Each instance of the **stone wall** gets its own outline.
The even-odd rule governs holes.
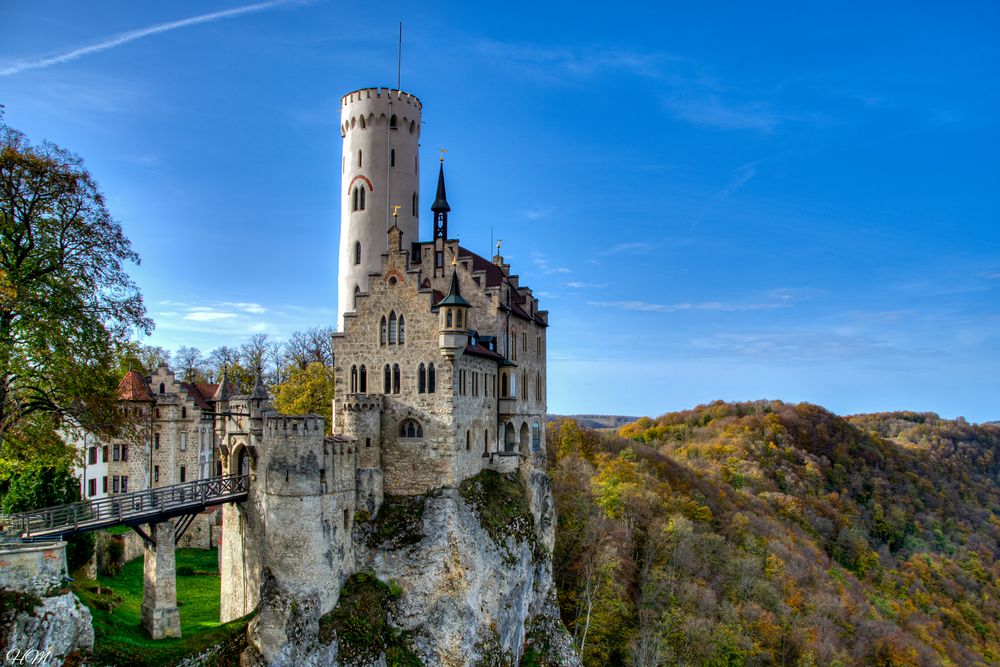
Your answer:
[[[66,543],[61,541],[37,543],[0,543],[0,588],[38,596],[44,596],[54,589],[61,587],[66,571]]]

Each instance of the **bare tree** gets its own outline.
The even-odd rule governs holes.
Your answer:
[[[205,377],[204,368],[206,361],[203,357],[200,349],[194,347],[182,346],[177,349],[175,356],[175,360],[176,370],[181,373],[183,381],[192,383],[200,381]]]
[[[209,355],[208,360],[210,379],[214,379],[214,381],[219,381],[223,372],[227,370],[238,363],[239,359],[239,352],[234,348],[227,346],[220,346],[212,351]]]
[[[240,349],[240,354],[243,365],[256,374],[263,375],[265,370],[265,362],[268,351],[268,334],[254,334],[248,340]]]
[[[315,327],[303,332],[294,332],[287,343],[287,352],[290,362],[300,368],[304,368],[310,363],[319,362],[328,367],[333,364],[332,341],[333,327]]]

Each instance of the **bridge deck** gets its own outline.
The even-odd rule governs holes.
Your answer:
[[[196,513],[209,507],[230,502],[246,501],[249,487],[248,475],[226,475],[142,491],[126,493],[91,501],[84,501],[12,515],[0,518],[8,533],[14,533],[22,539],[64,536],[121,525],[131,526],[162,521],[173,517]]]

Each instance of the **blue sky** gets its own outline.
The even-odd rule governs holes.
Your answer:
[[[1000,418],[1000,131],[1000,7],[994,3],[700,3],[646,3],[588,8],[580,3],[435,3],[247,2],[39,2],[0,3],[0,96],[7,122],[36,140],[49,139],[83,156],[144,261],[134,273],[158,327],[150,342],[167,347],[237,345],[255,331],[276,336],[335,321],[339,212],[339,97],[362,86],[395,84],[397,21],[404,21],[402,87],[424,101],[423,165],[446,147],[452,234],[486,256],[491,235],[504,239],[504,255],[550,311],[549,411],[654,415],[707,401],[770,398],[818,403],[840,413],[912,408],[980,421]],[[421,189],[432,192],[435,174],[425,167]],[[430,211],[422,211],[422,236],[429,235]]]

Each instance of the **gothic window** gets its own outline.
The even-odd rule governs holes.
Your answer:
[[[391,345],[396,343],[397,325],[397,321],[396,314],[392,311],[389,318],[389,329],[388,336],[389,334],[388,343]]]
[[[364,129],[366,128],[366,124],[364,116],[360,116],[359,119],[359,125],[360,129]]]
[[[463,312],[460,308],[456,312],[456,327],[461,329],[463,325]]]
[[[361,262],[361,246],[360,242],[356,242],[354,248],[354,264],[358,266]]]
[[[394,394],[400,394],[400,368],[398,364],[394,364],[392,371],[392,386]]]
[[[444,255],[442,251],[437,251],[435,254],[435,264],[437,268],[443,268],[444,262]]]
[[[359,210],[365,210],[366,206],[366,189],[362,186],[359,187],[360,199],[360,203]]]
[[[380,344],[385,345],[387,341],[387,322],[385,316],[383,315],[380,321]]]
[[[446,328],[452,328],[453,324],[453,316],[452,309],[448,308],[446,311]]]
[[[391,394],[391,383],[392,381],[391,368],[387,363],[384,368],[384,394]]]
[[[422,394],[426,392],[426,368],[424,364],[420,362],[418,369],[418,393]]]
[[[400,424],[399,431],[399,436],[405,438],[423,438],[423,432],[421,424],[413,418],[407,418]]]
[[[367,370],[365,365],[361,365],[359,372],[359,389],[360,393],[367,393]]]
[[[428,393],[435,393],[436,376],[434,364],[430,363],[428,367]]]
[[[394,113],[390,118],[389,125],[390,129],[397,129],[398,127],[398,121],[397,117]]]
[[[395,153],[396,155],[395,149],[391,149],[390,152],[390,166],[394,168],[395,166]]]
[[[405,344],[405,325],[404,316],[400,313],[398,324],[398,344]]]
[[[357,393],[358,389],[358,370],[356,366],[352,366],[350,373],[350,393]]]
[[[536,419],[533,424],[532,433],[532,447],[533,451],[540,451],[540,427],[539,423]]]
[[[356,310],[358,301],[358,296],[361,292],[360,288],[357,284],[354,289],[353,300],[353,304],[352,308]]]

